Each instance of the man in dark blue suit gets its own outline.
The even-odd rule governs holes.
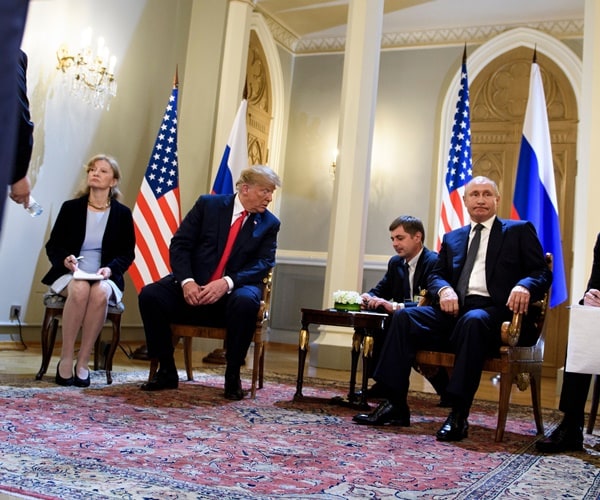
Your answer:
[[[18,117],[17,139],[13,165],[14,167],[10,183],[10,191],[9,196],[14,202],[28,206],[31,187],[30,181],[27,175],[28,169],[32,154],[33,144],[33,135],[34,125],[31,120],[27,90],[26,76],[28,61],[27,55],[21,50],[19,50],[19,59],[17,75],[18,91],[17,99],[18,105],[17,113]]]
[[[25,27],[29,3],[28,0],[5,0],[0,3],[0,52],[3,58],[3,66],[0,75],[0,122],[3,126],[0,138],[0,227],[3,219],[4,206],[7,190],[3,187],[11,184],[11,194],[21,201],[21,192],[26,191],[27,201],[29,198],[29,181],[15,184],[23,178],[15,174],[15,159],[18,139],[21,133],[20,126],[21,105],[20,101],[24,85],[19,78],[24,71],[19,64],[22,56],[19,51]]]
[[[255,165],[244,170],[236,184],[237,193],[233,195],[204,195],[199,197],[194,206],[184,219],[171,241],[170,254],[171,274],[143,288],[139,296],[139,307],[144,326],[149,357],[159,359],[159,369],[152,380],[142,385],[142,390],[151,391],[178,388],[178,376],[174,360],[170,326],[172,322],[227,327],[226,351],[225,398],[235,400],[243,399],[240,371],[252,339],[262,294],[262,280],[275,264],[275,254],[280,221],[266,208],[272,200],[272,193],[282,184],[276,173],[266,166]],[[243,223],[223,270],[218,271],[228,240],[228,236],[238,220]]]
[[[424,226],[421,220],[413,216],[403,215],[394,219],[389,227],[391,243],[396,253],[388,262],[387,271],[380,281],[372,288],[361,295],[363,301],[362,308],[392,314],[399,310],[417,305],[421,291],[426,289],[427,281],[437,259],[437,253],[424,247],[425,231]],[[370,367],[374,368],[378,362],[388,329],[382,331],[375,337]],[[440,370],[435,377],[428,378],[438,394],[443,395],[447,384],[448,378],[446,370]],[[385,395],[385,389],[380,385],[376,384],[368,390],[368,397],[380,397]]]
[[[374,378],[393,390],[393,397],[381,403],[372,413],[355,415],[354,420],[360,424],[377,425],[392,424],[406,426],[410,425],[410,413],[407,401],[410,371],[418,349],[449,350],[455,354],[455,362],[446,391],[453,410],[435,436],[441,441],[459,441],[468,435],[468,414],[479,384],[485,359],[500,347],[500,327],[503,321],[509,320],[514,312],[525,313],[530,302],[541,299],[551,284],[552,275],[545,262],[543,251],[534,227],[530,222],[500,220],[496,215],[500,197],[496,183],[485,177],[475,177],[466,186],[463,200],[471,218],[471,224],[448,233],[444,236],[437,262],[428,282],[428,294],[434,301],[433,305],[406,309],[394,316]]]

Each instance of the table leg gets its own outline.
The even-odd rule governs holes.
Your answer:
[[[350,402],[354,402],[356,395],[356,377],[358,365],[358,361],[362,343],[363,339],[363,332],[359,329],[355,329],[353,336],[352,342],[351,361],[351,372],[350,377],[348,399]]]
[[[299,353],[298,370],[296,392],[293,399],[296,401],[301,400],[303,397],[302,393],[303,379],[304,370],[305,364],[308,348],[309,340],[309,336],[308,325],[302,325],[299,335],[299,342],[298,355]]]
[[[372,359],[373,351],[373,344],[374,342],[372,334],[366,331],[363,340],[363,361],[362,384],[359,405],[364,406],[368,406],[367,398],[368,382],[369,375],[370,363]]]

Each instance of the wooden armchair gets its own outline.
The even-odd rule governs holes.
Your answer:
[[[256,326],[253,338],[254,346],[254,357],[252,369],[251,396],[254,400],[256,396],[257,384],[259,389],[263,388],[264,376],[264,328],[270,316],[270,307],[273,271],[271,269],[268,274],[263,280],[263,293],[256,321]],[[192,341],[193,337],[225,340],[227,330],[223,327],[211,327],[199,325],[171,324],[172,338],[174,347],[183,337],[184,359],[188,382],[193,380],[192,360]],[[153,379],[158,367],[158,360],[152,359],[150,365],[149,380]]]
[[[544,430],[541,412],[541,400],[540,396],[545,332],[545,322],[549,296],[549,290],[540,301],[530,304],[527,315],[514,314],[511,322],[505,321],[501,328],[502,345],[499,350],[498,355],[487,359],[484,365],[484,370],[500,374],[500,388],[498,408],[498,415],[495,438],[496,442],[502,442],[506,423],[512,385],[515,384],[522,391],[531,388],[532,405],[537,434],[543,434]],[[451,371],[454,365],[454,354],[445,352],[429,351],[417,351],[415,367],[420,373],[430,373],[439,367],[444,367]],[[547,253],[546,262],[552,269],[552,254]]]

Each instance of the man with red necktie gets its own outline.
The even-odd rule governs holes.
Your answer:
[[[153,379],[141,386],[141,390],[152,391],[178,388],[178,375],[174,360],[170,326],[171,322],[227,327],[226,349],[225,398],[235,400],[243,399],[240,371],[251,342],[262,293],[262,280],[275,264],[275,254],[280,221],[267,209],[274,191],[282,184],[276,173],[266,166],[254,165],[242,171],[236,185],[236,194],[200,196],[174,235],[169,250],[172,273],[142,289],[139,296],[139,307],[144,326],[149,357],[159,359],[159,369]]]

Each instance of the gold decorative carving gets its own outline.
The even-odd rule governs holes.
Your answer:
[[[261,44],[255,31],[251,31],[250,36],[246,76],[246,82],[248,106],[247,122],[248,138],[248,155],[250,164],[265,164],[268,159],[268,142],[272,117],[271,108],[272,104],[271,100],[270,77],[267,61]]]
[[[309,335],[307,330],[305,329],[301,329],[299,335],[299,349],[305,352],[308,348],[308,341]]]

